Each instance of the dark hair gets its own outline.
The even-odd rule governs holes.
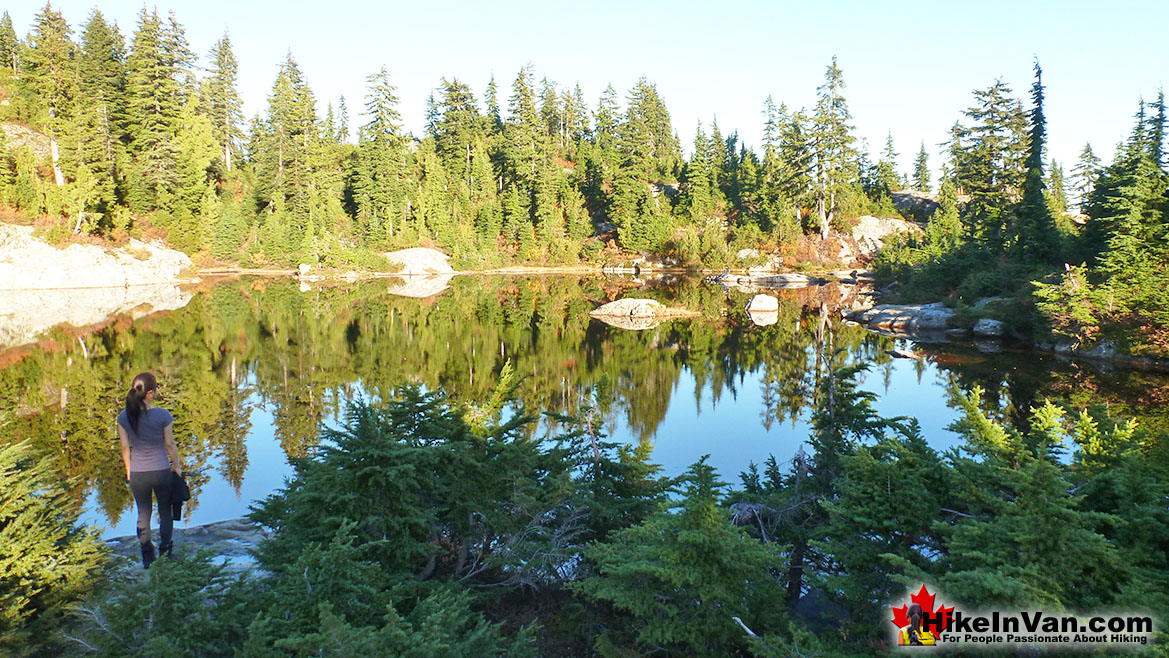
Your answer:
[[[137,432],[139,418],[142,412],[146,409],[145,400],[147,392],[157,390],[157,381],[151,372],[144,372],[137,375],[132,382],[131,387],[126,397],[125,410],[129,422],[133,430]]]

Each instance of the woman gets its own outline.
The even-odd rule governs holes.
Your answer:
[[[173,417],[169,411],[152,405],[159,385],[151,373],[145,372],[136,376],[126,397],[125,408],[118,416],[117,427],[126,474],[138,510],[137,531],[144,568],[148,568],[155,558],[155,549],[151,541],[150,523],[152,510],[151,494],[157,499],[160,525],[159,554],[170,554],[172,547],[173,522],[170,498],[174,477],[183,475],[173,434]]]

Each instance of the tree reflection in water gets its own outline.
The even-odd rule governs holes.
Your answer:
[[[780,310],[761,327],[742,310],[750,295],[680,278],[642,285],[612,278],[542,277],[456,277],[439,296],[420,299],[387,295],[384,281],[301,292],[292,281],[256,279],[205,285],[185,308],[133,321],[119,317],[92,333],[57,329],[37,345],[0,352],[0,412],[7,440],[30,437],[44,455],[57,459],[77,505],[91,504],[114,526],[132,503],[122,472],[113,425],[131,376],[152,369],[166,385],[160,403],[175,413],[175,434],[188,469],[196,513],[201,491],[212,482],[240,493],[250,462],[245,440],[257,421],[256,408],[270,411],[272,432],[285,458],[304,457],[315,446],[321,421],[334,418],[354,394],[378,398],[407,380],[446,391],[460,403],[481,404],[491,396],[502,365],[510,360],[520,378],[517,396],[529,410],[574,414],[593,400],[610,429],[625,428],[630,439],[652,440],[672,404],[701,405],[739,394],[744,383],[760,387],[760,408],[737,411],[759,416],[761,436],[775,424],[801,419],[816,401],[816,380],[829,365],[870,364],[879,376],[892,374],[891,340],[839,321],[848,288],[834,286],[778,291]],[[982,385],[988,406],[1002,405],[1015,423],[1044,395],[1079,404],[1100,399],[1154,427],[1165,428],[1166,377],[1124,371],[1103,373],[1030,354],[985,355],[971,349],[919,347],[927,359],[916,366],[918,378],[930,370],[963,388]],[[623,295],[643,296],[703,313],[698,318],[669,320],[645,331],[623,331],[588,318],[595,306]],[[680,382],[693,380],[693,402],[671,399]]]

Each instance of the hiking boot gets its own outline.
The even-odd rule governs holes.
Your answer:
[[[148,542],[140,545],[143,568],[146,569],[155,561],[156,557],[155,548],[153,544]]]
[[[164,544],[160,544],[158,551],[159,556],[171,557],[173,546],[173,541]]]

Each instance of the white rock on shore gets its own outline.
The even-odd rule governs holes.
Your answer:
[[[119,287],[178,282],[182,272],[191,266],[191,259],[185,254],[158,244],[132,240],[126,248],[109,248],[93,245],[73,244],[60,249],[34,237],[32,227],[0,223],[0,290],[29,290]]]
[[[447,262],[449,257],[438,250],[420,247],[416,247],[383,254],[390,262],[402,265],[402,269],[394,274],[402,276],[426,276],[456,273]]]

